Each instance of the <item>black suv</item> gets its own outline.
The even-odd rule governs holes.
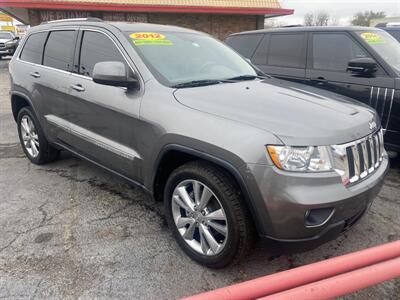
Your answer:
[[[400,26],[395,26],[391,27],[381,27],[381,29],[386,31],[391,35],[397,40],[400,42]]]
[[[386,32],[378,28],[360,27],[295,27],[255,31],[233,34],[227,38],[226,43],[236,50],[264,72],[277,77],[310,85],[335,92],[355,99],[374,107],[380,116],[383,128],[386,129],[385,143],[387,151],[400,152],[400,44]]]

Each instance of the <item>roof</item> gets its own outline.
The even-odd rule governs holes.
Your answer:
[[[400,26],[395,26],[397,27],[376,27],[378,28],[389,32],[390,31],[400,31]]]
[[[293,10],[289,9],[282,9],[278,0],[35,0],[0,0],[0,6],[7,7],[31,8],[59,10],[92,10],[115,11],[150,12],[175,12],[198,13],[252,14],[259,15],[267,14],[272,15],[286,15],[293,14]]]
[[[381,29],[373,27],[351,26],[342,27],[338,26],[310,26],[308,27],[304,26],[300,26],[298,27],[286,27],[266,29],[256,30],[237,33],[232,34],[231,36],[236,35],[241,35],[267,33],[282,32],[280,33],[293,32],[326,32],[333,31],[337,32],[344,31],[342,32],[349,31],[357,31],[361,30],[376,31]]]

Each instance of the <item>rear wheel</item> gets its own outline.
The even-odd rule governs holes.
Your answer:
[[[225,172],[214,166],[203,162],[191,162],[176,169],[169,177],[165,190],[164,199],[167,221],[178,243],[187,255],[196,261],[209,267],[221,268],[243,257],[250,249],[254,240],[254,230],[247,211],[242,202],[240,192],[233,181]]]
[[[36,164],[43,164],[52,161],[57,158],[59,151],[51,146],[48,142],[44,135],[39,123],[36,117],[31,108],[28,106],[24,107],[19,111],[17,119],[18,129],[19,136],[22,147],[26,155],[30,161]]]

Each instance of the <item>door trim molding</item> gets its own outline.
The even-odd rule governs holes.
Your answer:
[[[142,157],[133,149],[100,135],[92,131],[86,129],[59,117],[54,115],[45,115],[46,120],[50,123],[64,130],[65,131],[82,139],[99,147],[114,153],[120,156],[131,160],[138,159],[142,160]]]

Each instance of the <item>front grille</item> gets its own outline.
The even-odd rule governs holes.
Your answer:
[[[0,48],[5,48],[5,43],[0,43]]]
[[[334,159],[334,169],[341,175],[343,184],[347,186],[358,182],[374,172],[378,168],[382,161],[384,153],[383,131],[382,130],[358,140],[345,144],[332,146]]]

